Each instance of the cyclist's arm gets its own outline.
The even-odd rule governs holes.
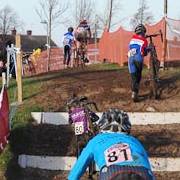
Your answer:
[[[68,180],[80,180],[81,177],[85,172],[88,166],[93,159],[93,154],[92,152],[90,143],[88,143],[88,144],[83,150],[81,153],[81,154],[75,164],[70,173],[68,177]]]
[[[143,163],[147,163],[145,164],[144,164],[146,168],[149,168],[147,169],[151,170],[151,167],[148,154],[144,147],[140,141],[134,137],[131,136],[131,137],[136,145],[138,145],[138,151],[142,153],[141,154],[146,161]]]
[[[146,39],[145,38],[144,43],[142,47],[142,54],[143,56],[147,56],[149,51],[148,50],[148,43]]]

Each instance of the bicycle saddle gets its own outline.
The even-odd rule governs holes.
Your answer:
[[[89,99],[85,96],[81,96],[79,99],[80,103],[82,101],[87,101]]]

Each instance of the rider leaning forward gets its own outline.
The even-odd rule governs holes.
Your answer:
[[[94,160],[100,171],[99,178],[101,180],[154,180],[154,176],[151,170],[151,168],[146,151],[138,140],[129,134],[131,129],[131,124],[129,118],[127,114],[121,110],[115,109],[111,109],[104,113],[103,113],[102,117],[99,121],[98,124],[100,131],[98,135],[91,139],[81,153],[79,157],[71,171],[68,177],[68,180],[79,180],[84,173],[85,173],[86,169],[91,162]]]
[[[91,32],[90,25],[86,22],[88,21],[84,19],[82,20],[81,20],[74,33],[75,37],[76,45],[77,49],[79,50],[82,44],[84,43],[85,47],[85,51],[87,51],[87,45],[88,41],[91,37]],[[88,61],[87,57],[84,58]]]

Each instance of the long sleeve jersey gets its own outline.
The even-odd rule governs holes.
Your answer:
[[[86,170],[86,169],[90,163],[90,162],[94,160],[100,170],[103,166],[118,165],[140,166],[142,166],[146,168],[151,171],[150,162],[149,164],[148,156],[145,150],[139,141],[135,138],[129,135],[128,135],[121,133],[101,133],[96,136],[92,139],[91,139],[87,145],[83,150],[80,156],[76,162],[70,173],[68,177],[68,180],[79,180]]]
[[[65,33],[62,40],[63,46],[67,46],[66,45],[70,47],[71,49],[74,38],[73,34],[70,32],[66,32],[68,33]]]
[[[146,38],[142,36],[135,34],[130,41],[129,45],[129,49],[128,56],[131,57],[133,56],[137,61],[143,61],[143,57],[147,55],[147,49],[148,43]]]

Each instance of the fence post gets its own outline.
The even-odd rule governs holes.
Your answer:
[[[21,46],[21,38],[20,34],[17,34],[16,37],[16,46],[17,50],[16,54],[17,64],[17,76],[16,78],[17,82],[18,96],[18,102],[21,103],[22,103],[22,61]]]
[[[9,87],[9,80],[10,76],[9,78],[10,74],[10,49],[9,44],[6,49],[7,49],[7,73],[6,71],[7,77],[6,75],[7,81],[7,87]]]
[[[163,64],[162,65],[165,70],[165,65],[166,57],[167,51],[166,53],[167,49],[167,24],[166,19],[167,21],[167,15],[168,1],[166,0],[164,0],[164,18],[163,27],[164,31],[163,36],[163,44],[162,59],[163,57],[162,62]]]
[[[7,83],[6,80],[6,73],[4,72],[2,72],[2,86],[8,85],[5,83]]]

